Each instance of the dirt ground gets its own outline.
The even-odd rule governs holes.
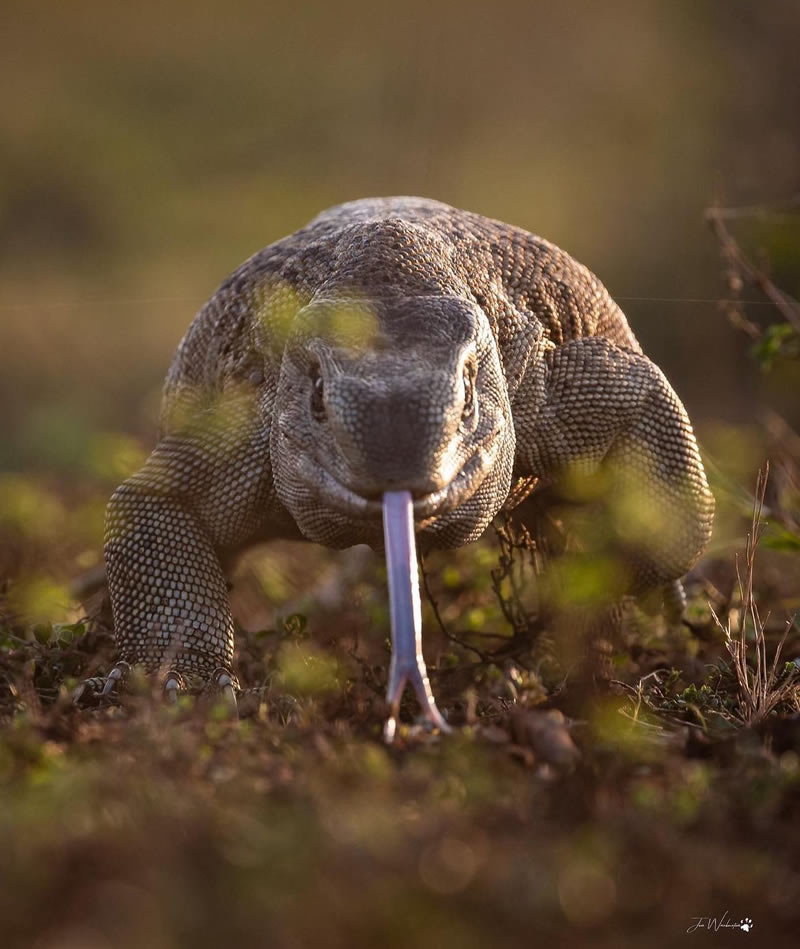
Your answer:
[[[556,945],[669,946],[691,939],[722,945],[748,931],[761,944],[792,945],[800,919],[800,716],[796,690],[756,726],[742,724],[741,692],[723,635],[709,614],[710,601],[724,620],[737,609],[732,565],[710,559],[690,580],[691,630],[641,615],[612,659],[619,678],[587,697],[562,690],[546,632],[532,624],[529,636],[486,637],[503,626],[490,576],[503,551],[491,541],[426,565],[429,587],[445,628],[458,618],[444,637],[426,601],[426,646],[433,687],[456,732],[442,737],[416,724],[412,698],[403,709],[404,723],[392,747],[381,741],[388,642],[366,631],[381,620],[384,578],[377,557],[351,557],[342,569],[348,596],[336,598],[337,573],[325,574],[304,609],[256,632],[238,631],[241,720],[231,720],[223,704],[187,696],[169,708],[143,679],[117,704],[78,710],[69,692],[86,674],[108,666],[112,648],[99,595],[89,601],[86,620],[24,627],[7,618],[0,647],[0,918],[6,947],[247,946],[524,946],[546,939]],[[765,551],[759,583],[778,603],[788,598],[796,556]],[[253,596],[257,562],[241,569],[237,586],[242,602]],[[784,624],[768,620],[765,646],[772,657]],[[299,548],[288,548],[281,560],[298,570],[309,569]],[[800,655],[796,626],[783,649],[787,660]]]

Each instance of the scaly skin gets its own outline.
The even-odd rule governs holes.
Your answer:
[[[326,211],[304,228],[259,252],[229,277],[195,319],[179,347],[166,382],[160,442],[142,469],[115,492],[107,509],[106,558],[120,660],[166,674],[175,684],[233,681],[233,630],[221,560],[257,539],[301,536],[337,548],[364,542],[382,550],[381,500],[385,492],[411,492],[417,539],[423,549],[456,547],[480,537],[522,477],[550,486],[578,478],[604,485],[605,508],[625,508],[613,523],[614,546],[627,566],[623,592],[637,595],[670,586],[694,563],[710,537],[713,504],[687,413],[660,370],[642,352],[622,313],[596,278],[562,250],[517,228],[417,197],[355,201]]]

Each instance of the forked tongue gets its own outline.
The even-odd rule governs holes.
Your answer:
[[[406,684],[410,682],[427,719],[443,732],[450,732],[449,727],[436,706],[430,687],[421,645],[421,609],[414,529],[412,497],[409,491],[385,492],[383,498],[383,522],[390,604],[392,651],[387,697],[391,712],[384,726],[384,739],[390,743],[395,735],[400,701]]]

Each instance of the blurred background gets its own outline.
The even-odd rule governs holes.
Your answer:
[[[410,0],[399,7],[348,0],[338,3],[197,2],[71,3],[4,0],[0,38],[0,437],[2,572],[19,572],[21,551],[8,540],[15,530],[73,540],[57,568],[67,574],[96,562],[105,498],[153,445],[162,378],[194,311],[241,260],[332,204],[361,196],[408,193],[429,196],[528,228],[564,247],[598,274],[622,305],[647,352],[662,366],[689,409],[705,447],[721,464],[749,470],[761,460],[766,408],[798,420],[798,360],[762,372],[749,355],[750,339],[734,330],[715,301],[726,294],[718,243],[702,219],[706,206],[780,202],[800,188],[800,85],[797,74],[798,3],[788,0],[757,4],[744,0],[649,0],[435,4]],[[787,291],[800,291],[799,217],[780,214],[734,221],[737,238]],[[757,291],[744,287],[748,319],[765,324],[775,317]]]

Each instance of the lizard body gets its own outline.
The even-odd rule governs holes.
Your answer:
[[[299,231],[265,248],[236,269],[197,315],[177,350],[165,384],[160,441],[143,468],[114,492],[107,513],[106,558],[117,641],[122,662],[168,672],[171,688],[188,678],[237,684],[233,670],[233,629],[221,559],[258,539],[301,537],[337,548],[363,543],[382,549],[381,500],[386,492],[410,491],[417,539],[423,549],[456,547],[479,538],[522,477],[550,485],[571,472],[609,480],[609,498],[641,497],[645,521],[618,538],[628,565],[624,593],[640,594],[667,585],[687,572],[711,535],[713,505],[689,419],[662,372],[643,354],[622,312],[596,277],[561,249],[518,228],[418,197],[357,200],[325,211]]]

